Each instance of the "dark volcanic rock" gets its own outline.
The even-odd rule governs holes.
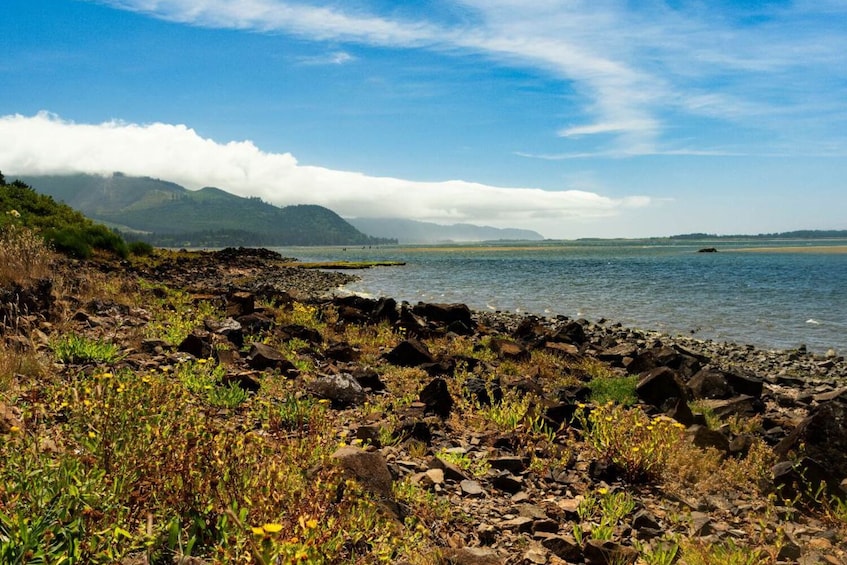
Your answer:
[[[583,325],[575,321],[570,321],[551,337],[551,341],[569,343],[578,346],[586,342],[586,334]]]
[[[428,384],[424,388],[420,393],[419,398],[422,403],[426,405],[426,412],[432,412],[443,418],[447,418],[453,406],[454,402],[448,388],[447,383],[443,378],[435,378]]]
[[[733,396],[733,389],[730,385],[721,371],[704,369],[697,372],[687,383],[693,399],[725,399]]]
[[[686,387],[675,371],[667,367],[659,367],[644,374],[640,380],[636,387],[636,393],[639,399],[650,405],[660,408],[666,404],[670,399],[687,399]]]
[[[782,441],[774,449],[781,458],[787,458],[792,452],[803,455],[815,461],[825,470],[825,474],[832,482],[839,483],[847,477],[847,392],[842,392],[839,396],[820,405]]]
[[[187,353],[198,359],[211,357],[213,353],[213,348],[209,338],[208,333],[204,333],[195,331],[188,335],[177,347],[177,351]]]
[[[414,314],[422,317],[429,321],[436,322],[446,325],[458,322],[471,329],[477,327],[472,318],[471,310],[464,304],[454,304],[424,303],[420,302],[412,310]]]
[[[429,363],[434,363],[435,359],[423,343],[415,339],[409,339],[400,343],[390,352],[383,356],[390,364],[408,367],[414,367]]]
[[[293,364],[284,357],[279,351],[268,345],[261,343],[253,343],[249,352],[246,358],[247,363],[251,368],[259,370],[272,369],[276,369],[285,374],[289,375],[296,374],[297,371]]]
[[[523,346],[515,341],[498,338],[494,338],[490,340],[490,349],[500,357],[504,359],[519,361],[524,361],[530,359],[530,352]]]

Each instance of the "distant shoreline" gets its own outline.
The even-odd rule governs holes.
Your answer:
[[[847,254],[847,245],[836,245],[832,246],[820,245],[812,246],[789,246],[767,247],[759,247],[739,248],[731,249],[732,252],[757,253],[798,253],[821,254]]]

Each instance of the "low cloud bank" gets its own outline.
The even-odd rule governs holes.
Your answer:
[[[302,165],[289,153],[278,154],[263,152],[250,141],[220,143],[200,136],[188,126],[157,123],[141,125],[114,121],[98,124],[75,124],[43,111],[35,116],[9,115],[0,117],[0,169],[8,176],[84,173],[108,175],[116,171],[133,176],[149,176],[178,183],[192,189],[215,186],[242,196],[256,196],[279,206],[305,203],[323,205],[346,217],[396,217],[444,223],[463,222],[509,227],[550,226],[550,221],[573,219],[587,220],[618,215],[625,209],[650,205],[650,198],[640,196],[616,199],[581,190],[549,191],[532,188],[504,188],[456,180],[441,182],[419,182]]]

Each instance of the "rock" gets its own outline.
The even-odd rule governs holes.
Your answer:
[[[622,565],[631,563],[635,563],[638,556],[638,551],[633,548],[611,540],[600,540],[590,539],[585,544],[583,551],[583,555],[586,563],[590,565],[607,565],[612,563]]]
[[[429,467],[433,469],[440,469],[443,473],[444,478],[451,481],[458,482],[468,479],[463,470],[453,463],[447,462],[438,457],[433,457],[429,462]]]
[[[632,516],[632,527],[636,532],[636,536],[640,539],[652,539],[663,534],[664,531],[656,517],[652,513],[645,509],[641,509]]]
[[[248,365],[252,368],[258,370],[274,369],[278,370],[283,374],[290,376],[296,375],[297,371],[293,364],[284,357],[281,352],[270,346],[262,343],[253,343],[246,358]]]
[[[568,562],[575,562],[580,560],[582,556],[582,549],[573,537],[569,536],[551,534],[540,537],[542,546],[558,557]]]
[[[350,373],[336,373],[338,374],[322,375],[316,378],[308,387],[313,394],[319,397],[330,400],[335,407],[342,407],[355,406],[363,404],[366,398],[365,391],[356,379]]]
[[[331,457],[340,467],[352,475],[395,515],[400,516],[393,498],[392,489],[393,480],[385,459],[382,454],[377,451],[364,450],[351,446],[344,446],[335,451]]]
[[[490,349],[502,359],[518,361],[527,361],[530,357],[530,352],[520,344],[511,340],[500,338],[492,338],[489,343]]]
[[[255,310],[255,297],[252,293],[240,291],[231,294],[227,297],[226,312],[227,316],[236,317],[252,314]]]
[[[195,331],[189,334],[177,347],[177,351],[187,353],[198,359],[204,359],[212,357],[213,353],[213,348],[211,343],[208,338],[208,334]]]
[[[667,416],[686,426],[694,424],[696,419],[685,399],[678,399],[673,407],[666,412]]]
[[[419,396],[420,401],[426,405],[425,412],[429,412],[434,413],[443,418],[447,418],[453,406],[454,402],[448,388],[447,383],[444,379],[439,377],[434,379],[424,387]]]
[[[547,552],[542,548],[534,547],[530,547],[523,555],[524,562],[533,565],[543,565],[547,563]]]
[[[687,399],[687,393],[685,385],[675,371],[667,367],[659,367],[644,374],[640,379],[636,387],[636,393],[639,399],[648,404],[660,408],[664,405],[671,399],[681,400],[682,399]]]
[[[463,390],[465,397],[470,399],[480,406],[491,406],[492,402],[488,390],[488,388],[485,381],[478,377],[469,377],[464,381]],[[502,390],[499,395],[502,399]]]
[[[519,516],[504,521],[500,523],[500,527],[507,530],[512,530],[525,533],[528,533],[532,531],[532,525],[534,521],[531,517]]]
[[[525,471],[528,463],[526,459],[522,457],[512,456],[506,456],[504,457],[498,457],[489,459],[489,463],[492,469],[495,469],[501,471],[507,471],[513,474],[519,474]]]
[[[733,390],[736,395],[744,395],[760,398],[763,392],[764,383],[762,379],[754,376],[748,376],[734,372],[723,372],[724,377]]]
[[[761,399],[750,396],[743,395],[723,400],[704,400],[703,404],[714,412],[719,418],[723,418],[734,415],[744,417],[748,417],[763,413],[765,409],[764,404]]]
[[[803,470],[810,472],[815,476],[806,479],[826,483],[831,494],[847,495],[840,487],[841,482],[847,475],[847,398],[843,395],[835,399],[820,405],[785,438],[776,446],[775,451],[780,458],[787,459],[792,452],[803,457],[807,463]]]
[[[394,365],[408,367],[414,367],[429,363],[434,363],[435,359],[424,344],[416,339],[407,339],[400,343],[390,352],[384,355],[385,360]]]
[[[244,391],[256,393],[261,389],[261,381],[251,372],[242,373],[228,374],[221,378],[221,384],[227,386],[233,383]]]
[[[335,361],[348,363],[358,360],[360,354],[355,348],[348,343],[344,342],[337,342],[330,345],[323,353],[327,359],[331,359]]]
[[[262,314],[253,312],[255,313],[239,316],[236,319],[249,334],[258,334],[269,331],[273,327],[274,321]]]
[[[485,492],[479,482],[474,480],[466,479],[460,482],[460,487],[461,491],[465,496],[474,497],[482,496]]]
[[[476,326],[472,319],[472,313],[468,306],[464,304],[454,304],[424,303],[420,302],[412,310],[416,315],[421,316],[427,320],[440,323],[447,325],[457,322],[468,328],[475,328]]]
[[[227,318],[221,322],[209,319],[204,321],[204,325],[207,330],[215,334],[223,336],[237,348],[242,348],[244,341],[244,337],[242,325],[236,320],[232,318]]]
[[[733,389],[729,384],[723,373],[717,370],[703,369],[698,372],[689,380],[687,384],[693,398],[698,399],[724,399],[732,397],[734,393]]]
[[[549,341],[544,344],[544,349],[549,353],[568,359],[577,359],[580,354],[579,348],[573,344]]]
[[[552,336],[551,341],[567,343],[578,346],[586,342],[586,336],[584,327],[579,322],[571,321],[567,323]]]
[[[503,565],[504,561],[500,558],[495,550],[486,548],[474,548],[464,547],[462,548],[446,548],[442,551],[444,562],[449,565]]]
[[[19,433],[22,431],[24,426],[20,418],[19,410],[8,406],[4,403],[0,402],[0,434]]]
[[[286,341],[293,339],[299,339],[311,344],[323,344],[323,338],[320,332],[312,328],[297,324],[290,324],[284,326],[278,327],[277,331],[282,339]]]
[[[723,453],[729,452],[729,440],[724,434],[719,431],[710,429],[708,427],[700,425],[693,425],[687,429],[687,434],[692,443],[701,448],[714,448]]]
[[[509,473],[505,473],[493,477],[491,481],[492,485],[499,490],[512,494],[519,492],[523,489],[523,480],[519,477],[517,477]]]

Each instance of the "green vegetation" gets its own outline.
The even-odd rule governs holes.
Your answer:
[[[73,334],[67,334],[56,339],[52,346],[55,356],[60,362],[77,364],[90,363],[110,364],[116,362],[121,356],[119,348],[115,344],[96,339],[91,339],[81,335]]]
[[[537,351],[527,360],[502,360],[476,336],[420,338],[430,351],[464,358],[454,377],[445,381],[455,403],[448,417],[421,416],[441,436],[429,442],[409,435],[410,412],[419,409],[420,391],[433,377],[421,368],[391,366],[382,355],[405,339],[404,330],[389,324],[345,324],[334,305],[262,301],[261,308],[280,327],[297,325],[317,331],[323,344],[346,342],[360,354],[360,364],[377,374],[386,390],[369,396],[363,406],[341,410],[309,394],[305,386],[323,366],[314,358],[299,365],[304,375],[288,378],[272,371],[243,373],[210,357],[187,357],[172,348],[208,320],[224,319],[223,303],[210,297],[112,271],[107,275],[83,261],[57,274],[56,292],[77,303],[113,303],[144,311],[144,324],[92,328],[60,310],[43,330],[51,332],[49,346],[26,347],[28,332],[18,331],[15,348],[0,341],[0,407],[4,418],[0,432],[0,563],[174,563],[193,556],[210,563],[439,563],[450,544],[480,539],[479,517],[464,514],[503,501],[509,513],[516,506],[488,483],[505,461],[492,442],[509,441],[508,465],[526,465],[520,479],[530,486],[565,477],[572,495],[534,501],[562,517],[559,503],[576,502],[556,527],[582,542],[608,540],[619,542],[643,563],[774,563],[783,539],[773,528],[776,514],[808,512],[832,531],[835,546],[847,535],[847,505],[827,499],[818,511],[777,500],[765,489],[776,455],[764,441],[755,441],[744,456],[729,457],[712,449],[701,450],[686,438],[681,425],[664,416],[649,416],[638,406],[629,405],[632,383],[597,361],[581,363]],[[425,470],[435,455],[483,485],[487,495],[456,506],[457,484],[429,485],[410,472],[393,480],[391,493],[404,514],[400,521],[385,509],[384,498],[334,464],[331,455],[342,445],[357,444],[351,423],[375,424],[372,443],[381,443],[395,464]],[[737,542],[728,537],[706,544],[691,533],[690,509],[701,500],[740,500],[732,515]],[[33,284],[54,259],[33,232],[7,231],[6,257],[26,256],[15,279],[0,279],[0,287]],[[574,423],[551,424],[543,401],[564,386],[579,386],[589,382],[594,400],[576,407]],[[487,384],[522,379],[531,374],[543,393],[503,386],[503,399],[487,404],[464,393],[471,377]],[[642,508],[654,508],[668,532],[653,540],[633,540],[633,515]],[[321,347],[302,338],[284,338],[272,328],[247,339],[272,344],[288,356]],[[608,484],[589,478],[588,464],[599,461],[619,471]],[[170,354],[143,356],[143,339],[165,339]],[[2,319],[4,337],[18,330],[10,320]],[[529,534],[514,533],[517,546],[530,540]],[[158,256],[131,258],[144,265]]]
[[[204,247],[306,245],[372,245],[393,243],[397,240],[370,237],[360,232],[329,209],[314,205],[299,205],[280,208],[264,202],[257,197],[243,198],[214,187],[191,191],[173,183],[150,178],[132,177],[116,173],[108,177],[81,174],[62,176],[34,176],[27,179],[40,190],[80,210],[92,218],[118,228],[132,238],[165,247]]]
[[[18,180],[8,184],[0,173],[0,232],[15,229],[28,229],[40,234],[58,251],[70,256],[80,258],[90,258],[95,249],[109,252],[125,259],[130,251],[122,237],[101,224],[97,224],[66,205],[57,203],[52,197],[40,194],[31,187]]]

